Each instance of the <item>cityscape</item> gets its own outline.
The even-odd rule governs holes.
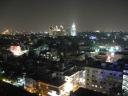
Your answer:
[[[3,15],[0,16],[0,96],[128,96],[128,31],[127,22],[128,18],[124,18],[126,22],[121,19],[125,16],[128,16],[127,11],[126,11],[128,7],[126,6],[128,2],[121,0],[117,0],[117,5],[113,2],[97,0],[101,2],[96,4],[95,0],[92,4],[89,0],[82,1],[74,0],[72,3],[72,0],[66,1],[60,1],[64,4],[60,4],[59,0],[51,1],[39,0],[38,3],[35,0],[21,1],[12,0],[12,3],[7,0],[3,1],[0,1],[0,11]],[[70,10],[76,7],[78,2],[77,10],[81,18],[82,15],[83,4],[87,3],[101,9],[100,11],[105,12],[98,5],[107,3],[108,4],[113,4],[110,6],[106,6],[106,12],[110,13],[114,11],[112,6],[121,5],[118,7],[121,14],[126,13],[118,17],[120,26],[116,27],[111,26],[111,28],[105,25],[107,23],[101,25],[97,22],[94,23],[95,26],[102,26],[100,27],[92,27],[93,22],[88,23],[87,28],[85,23],[84,28],[81,22],[85,22],[83,19],[77,20],[72,17],[71,22],[66,22],[67,18],[65,14],[63,14],[63,23],[58,22],[59,19],[55,19],[55,22],[51,22],[47,11],[54,13],[52,19],[61,17],[61,10],[57,8],[65,6],[67,3],[73,4],[70,9],[68,4],[67,7]],[[10,14],[14,13],[14,17],[20,15],[15,15],[19,12],[32,15],[32,13],[36,10],[36,6],[34,11],[33,9],[33,5],[38,5],[43,4],[39,9],[47,7],[46,11],[41,13],[35,12],[33,16],[41,14],[42,17],[45,13],[44,12],[48,15],[46,25],[40,22],[44,27],[39,27],[36,21],[39,16],[32,22],[36,22],[31,24],[33,19],[31,15],[29,20],[26,16],[22,18],[23,14],[22,13],[22,17],[12,18],[13,22],[12,23]],[[52,12],[52,8],[57,10],[58,14],[54,14],[57,12]],[[110,20],[110,24],[114,23],[118,23]],[[24,8],[27,9],[29,5],[29,10],[25,11]],[[27,19],[30,23],[25,23]],[[90,15],[92,9],[89,9]],[[25,4],[23,8],[21,4]],[[103,29],[105,27],[110,30]],[[94,9],[98,12],[99,9]],[[112,11],[108,10],[109,7]],[[9,18],[6,18],[7,14]],[[112,14],[112,18],[115,18]],[[103,20],[100,18],[101,22]],[[5,27],[6,23],[8,25]],[[46,27],[46,26],[47,24],[50,24]],[[88,4],[88,8],[90,8]],[[63,11],[65,12],[69,10]]]

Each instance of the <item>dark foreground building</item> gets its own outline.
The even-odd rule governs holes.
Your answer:
[[[32,94],[30,93],[21,88],[18,88],[12,85],[5,83],[1,81],[0,82],[0,92],[1,96],[38,96],[34,94]]]
[[[105,95],[99,92],[97,92],[83,88],[79,88],[76,92],[72,93],[72,95],[70,96],[108,96],[106,95]]]

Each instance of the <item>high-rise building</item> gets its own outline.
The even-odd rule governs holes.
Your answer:
[[[110,92],[113,90],[117,90],[113,92],[117,92],[118,89],[121,90],[122,80],[122,71],[116,70],[114,69],[116,68],[110,69],[108,68],[110,67],[106,68],[99,68],[87,67],[85,68],[86,72],[86,82],[85,86],[86,84],[85,88],[99,92],[106,94],[117,94],[115,93]]]
[[[76,28],[76,26],[74,22],[71,27],[71,36],[76,36],[77,35]]]

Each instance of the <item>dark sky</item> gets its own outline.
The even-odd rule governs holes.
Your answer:
[[[54,25],[59,25],[61,24],[65,26],[65,27],[69,26],[74,22],[76,23],[78,30],[78,31],[95,30],[100,29],[98,30],[111,31],[113,30],[118,31],[128,31],[128,0],[0,0],[0,29],[7,27],[11,27],[18,30],[24,29],[27,30],[40,31],[40,30],[44,31],[48,29],[49,25],[53,24]]]

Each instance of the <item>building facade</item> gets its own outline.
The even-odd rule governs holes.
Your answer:
[[[125,64],[125,67],[123,71],[123,83],[122,84],[123,96],[127,96],[128,94],[128,64]]]
[[[89,67],[87,67],[85,68],[86,72],[86,81],[85,88],[96,91],[106,94],[110,93],[113,88],[120,88],[120,87],[122,84],[122,72],[118,71],[109,70],[97,68]]]

